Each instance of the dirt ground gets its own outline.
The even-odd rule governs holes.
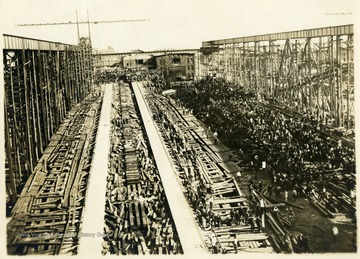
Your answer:
[[[293,218],[289,218],[289,210],[290,206],[280,208],[280,210],[284,215],[288,216],[288,219],[292,224],[291,228],[286,228],[293,236],[297,237],[301,233],[304,235],[308,236],[310,249],[315,253],[332,253],[336,252],[349,253],[353,253],[357,251],[356,242],[356,225],[350,221],[352,220],[348,218],[343,214],[338,213],[334,219],[332,219],[325,217],[315,208],[311,204],[307,198],[299,198],[295,201],[291,195],[289,195],[289,201],[304,207],[304,210],[294,207],[293,208],[295,215]],[[245,195],[249,195],[247,183],[246,179],[250,176],[254,177],[254,172],[245,167],[242,167],[242,180],[238,181],[239,185],[241,185],[243,190],[245,190]],[[263,181],[263,186],[265,186],[271,182],[268,178],[266,169],[257,172],[257,177]],[[339,229],[339,233],[335,241],[332,233],[332,227],[335,226]],[[282,195],[281,199],[284,199],[283,194]]]

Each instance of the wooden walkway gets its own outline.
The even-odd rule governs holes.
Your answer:
[[[91,169],[86,197],[86,201],[84,209],[83,222],[79,235],[79,255],[100,255],[101,253],[103,239],[104,219],[105,198],[106,188],[106,181],[108,166],[108,157],[110,146],[110,141],[109,137],[110,131],[110,114],[112,95],[112,84],[106,84],[103,100],[98,132],[97,134],[93,160],[93,165]]]
[[[139,108],[152,149],[164,188],[171,212],[176,225],[177,230],[183,250],[185,255],[190,254],[203,254],[207,253],[206,249],[191,209],[188,204],[176,178],[175,171],[171,162],[171,160],[153,120],[148,107],[144,100],[142,84],[138,82],[133,82],[132,85]]]

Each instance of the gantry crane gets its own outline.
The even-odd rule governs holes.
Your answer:
[[[90,31],[90,24],[110,23],[115,23],[134,22],[142,22],[149,21],[149,19],[148,18],[144,19],[134,19],[114,20],[110,20],[90,21],[89,18],[89,14],[87,11],[87,21],[78,21],[78,15],[76,10],[76,22],[70,21],[66,22],[62,22],[42,23],[22,24],[17,24],[17,26],[44,26],[63,25],[72,25],[76,24],[77,26],[77,32],[78,40],[80,40],[79,28],[79,24],[88,24],[89,38],[91,42]]]

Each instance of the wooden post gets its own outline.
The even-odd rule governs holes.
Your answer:
[[[34,89],[35,87],[33,78],[34,78],[33,72],[34,70],[29,68],[29,80],[30,104],[32,127],[31,129],[33,133],[32,140],[32,144],[30,148],[31,148],[34,155],[33,160],[34,165],[38,160],[41,154],[39,150],[39,143],[41,146],[41,141],[40,144],[38,139],[39,135],[39,132],[38,134],[37,128],[36,121],[38,121],[35,111],[35,98]],[[31,66],[31,68],[33,67],[32,56],[33,51],[27,53],[27,60],[29,60],[27,64],[27,66]]]
[[[347,107],[347,129],[351,128],[350,127],[350,79],[349,81],[350,75],[350,54],[349,56],[350,50],[350,37],[353,37],[349,35],[348,34],[347,43],[346,53],[347,57],[347,93],[347,101],[346,99]]]
[[[26,129],[26,139],[27,151],[26,149],[28,164],[29,162],[29,167],[27,171],[27,177],[29,177],[32,172],[33,166],[33,162],[32,145],[31,141],[32,137],[32,133],[30,133],[31,126],[30,123],[29,99],[28,84],[26,64],[26,60],[25,49],[23,49],[22,52],[22,63],[21,63],[23,71],[24,88],[25,94],[24,92],[25,104],[25,113],[26,121],[25,125]]]
[[[4,99],[4,119],[5,123],[4,127],[5,135],[5,142],[6,154],[8,162],[8,169],[9,167],[8,173],[10,180],[10,188],[11,192],[9,194],[10,199],[14,204],[17,198],[16,183],[16,173],[13,166],[14,161],[13,160],[12,152],[12,148],[10,143],[9,124],[7,108],[6,95],[7,95],[6,91],[6,87],[5,86]],[[10,66],[11,68],[11,63]]]
[[[39,66],[37,66],[35,56],[35,51],[33,51],[32,54],[32,62],[33,72],[34,82],[35,100],[36,120],[36,126],[38,134],[38,146],[40,154],[44,153],[43,152],[43,138],[41,128],[41,123],[40,125],[41,120],[40,115],[40,108],[38,94],[38,88],[41,88],[40,83],[37,79],[38,74],[37,67],[39,70]]]
[[[15,112],[17,112],[17,107],[19,104],[16,105],[15,99],[14,86],[14,79],[12,65],[10,62],[9,66],[10,72],[10,84],[11,90],[10,88],[11,96],[11,102],[13,109],[12,120],[13,118],[13,127],[11,130],[12,134],[11,135],[11,146],[15,148],[14,155],[14,166],[13,173],[14,171],[15,184],[18,178],[19,180],[20,178],[21,174],[20,151],[19,153],[20,148],[19,143],[19,123],[15,115]],[[18,77],[19,79],[19,69],[17,65],[16,72],[18,75],[17,79]],[[8,119],[7,122],[9,122]],[[10,128],[9,131],[10,133]]]
[[[260,202],[260,207],[262,211],[261,219],[262,221],[262,227],[265,228],[265,210],[264,201],[261,197]]]
[[[311,113],[309,114],[312,114],[312,105],[313,107],[312,100],[312,90],[311,73],[311,38],[308,38],[307,41],[307,55],[308,73],[307,77],[308,76],[309,83],[308,88],[308,104],[307,111]]]
[[[337,99],[336,114],[337,126],[343,126],[343,109],[342,104],[343,106],[342,89],[342,82],[341,69],[342,71],[341,62],[341,55],[340,40],[340,36],[336,36],[336,72],[337,70],[336,77],[336,93]]]

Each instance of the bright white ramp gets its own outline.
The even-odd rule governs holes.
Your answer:
[[[112,93],[112,84],[106,84],[105,87],[101,113],[100,116],[99,126],[96,138],[93,161],[90,173],[85,202],[84,213],[82,219],[82,226],[79,235],[79,255],[88,255],[97,256],[101,255],[103,236],[105,208],[106,179],[108,174],[108,159],[110,139],[110,124]]]

